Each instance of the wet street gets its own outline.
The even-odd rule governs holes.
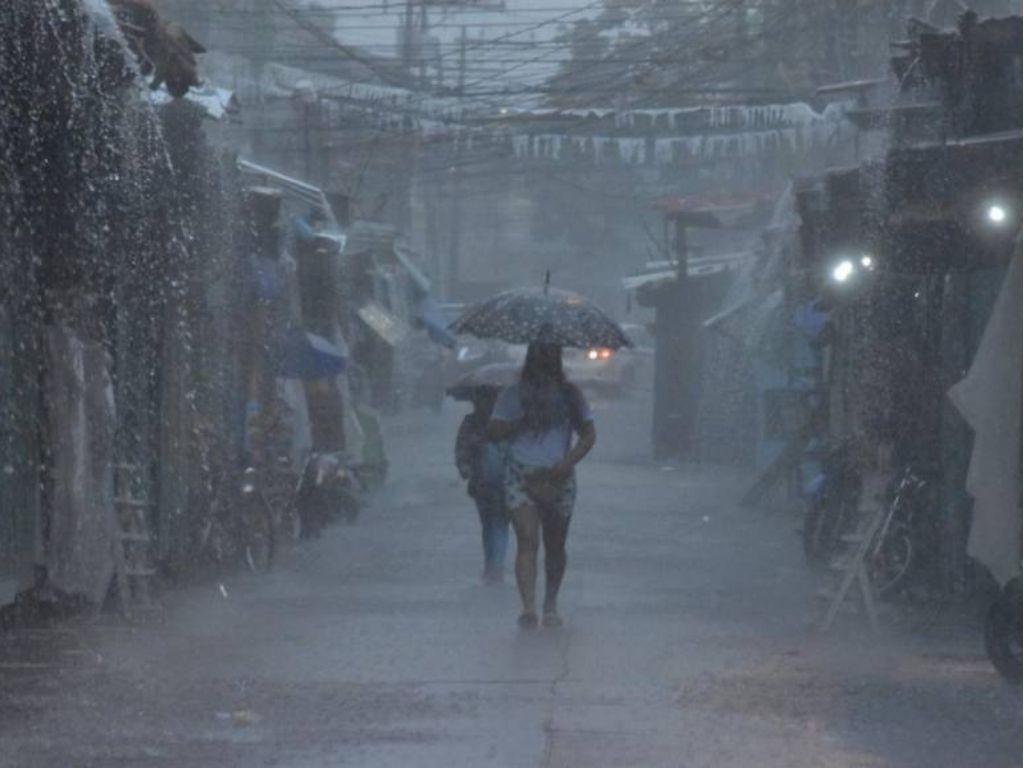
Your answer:
[[[510,578],[499,588],[481,584],[477,520],[452,466],[451,445],[460,410],[449,402],[441,416],[419,413],[398,417],[389,427],[393,480],[355,527],[336,526],[267,577],[241,577],[167,592],[165,618],[130,627],[108,616],[98,623],[0,635],[0,766],[160,766],[421,766],[708,767],[897,766],[993,768],[1020,764],[1019,693],[1003,686],[984,658],[977,626],[948,611],[887,619],[881,637],[872,636],[855,616],[846,616],[827,637],[808,632],[817,584],[803,564],[793,513],[736,508],[742,478],[715,470],[658,466],[646,459],[649,411],[643,395],[626,402],[598,401],[599,449],[584,465],[563,599],[565,628],[525,633],[516,628],[517,600]]]

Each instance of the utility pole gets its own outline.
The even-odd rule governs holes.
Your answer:
[[[311,105],[303,99],[301,106],[303,119],[303,141],[304,171],[304,177],[306,181],[312,181],[312,148],[310,118]]]
[[[464,97],[466,70],[466,53],[467,29],[464,24],[461,28],[459,62],[458,87],[458,92],[460,99]]]
[[[406,0],[404,26],[402,44],[402,59],[403,67],[407,73],[411,74],[414,56],[413,45],[414,9],[414,4],[415,0]]]
[[[427,66],[426,57],[426,52],[424,44],[427,39],[427,35],[429,23],[427,8],[427,4],[424,0],[420,0],[420,20],[419,31],[417,37],[417,52],[419,68],[419,72],[420,88],[425,90],[428,86],[426,70]]]
[[[249,77],[255,91],[255,100],[257,105],[256,118],[252,127],[252,148],[254,157],[263,162],[267,162],[264,152],[264,133],[267,127],[264,110],[263,86],[264,72],[269,53],[273,46],[274,34],[271,10],[272,0],[251,0],[251,14],[249,18],[251,26],[251,39],[242,42],[253,45],[249,62]]]
[[[451,214],[449,239],[450,243],[447,286],[449,295],[453,296],[459,291],[460,261],[460,248],[462,217],[462,206],[461,202],[462,186],[462,152],[463,136],[457,132],[453,152],[452,167],[449,174],[449,189]],[[461,28],[459,57],[458,92],[460,100],[465,97],[467,31],[465,25]]]

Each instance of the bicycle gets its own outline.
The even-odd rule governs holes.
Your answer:
[[[195,535],[196,549],[199,555],[218,568],[239,562],[252,572],[268,571],[272,566],[279,548],[279,530],[286,515],[279,512],[278,496],[264,480],[255,466],[250,465],[240,469],[241,462],[213,429],[199,427],[201,462],[207,473],[207,480],[195,501],[195,506],[203,510]]]
[[[868,550],[867,560],[869,576],[878,595],[883,596],[892,592],[906,580],[916,560],[919,547],[917,524],[920,510],[924,503],[928,484],[916,474],[913,468],[908,465],[893,486],[887,512]]]

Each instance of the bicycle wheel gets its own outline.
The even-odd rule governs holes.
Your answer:
[[[811,565],[820,565],[835,553],[839,524],[835,511],[822,501],[812,499],[808,503],[803,526],[803,545],[806,562]]]
[[[984,641],[986,652],[995,669],[1007,682],[1020,686],[1022,678],[1021,602],[1019,584],[1005,588],[986,614],[984,626]]]
[[[350,525],[357,523],[361,510],[361,503],[358,497],[352,492],[346,490],[341,493],[340,504],[343,520]]]
[[[901,526],[892,529],[873,557],[870,568],[871,578],[877,594],[883,596],[891,592],[904,581],[909,571],[913,558],[913,544],[909,531]]]
[[[302,519],[294,505],[289,504],[282,516],[278,527],[283,539],[290,543],[298,542],[302,537],[303,530],[302,525]]]
[[[276,545],[276,532],[271,510],[260,500],[255,499],[244,504],[244,512],[241,518],[243,541],[243,560],[248,569],[255,573],[268,571],[273,567]]]
[[[218,568],[223,567],[225,563],[233,562],[237,554],[237,545],[218,517],[210,517],[202,526],[198,534],[197,548],[202,558],[210,564]]]

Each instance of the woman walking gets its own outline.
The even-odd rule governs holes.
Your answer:
[[[562,365],[561,346],[533,342],[529,347],[519,382],[503,390],[494,408],[488,430],[488,437],[494,441],[509,441],[505,475],[505,504],[510,512],[517,539],[515,573],[523,608],[518,623],[525,628],[537,627],[538,621],[535,601],[538,551],[542,537],[545,551],[545,593],[542,613],[544,626],[558,626],[562,623],[557,611],[557,597],[566,567],[566,541],[576,493],[575,466],[589,453],[597,439],[591,411],[580,390],[566,379]]]

